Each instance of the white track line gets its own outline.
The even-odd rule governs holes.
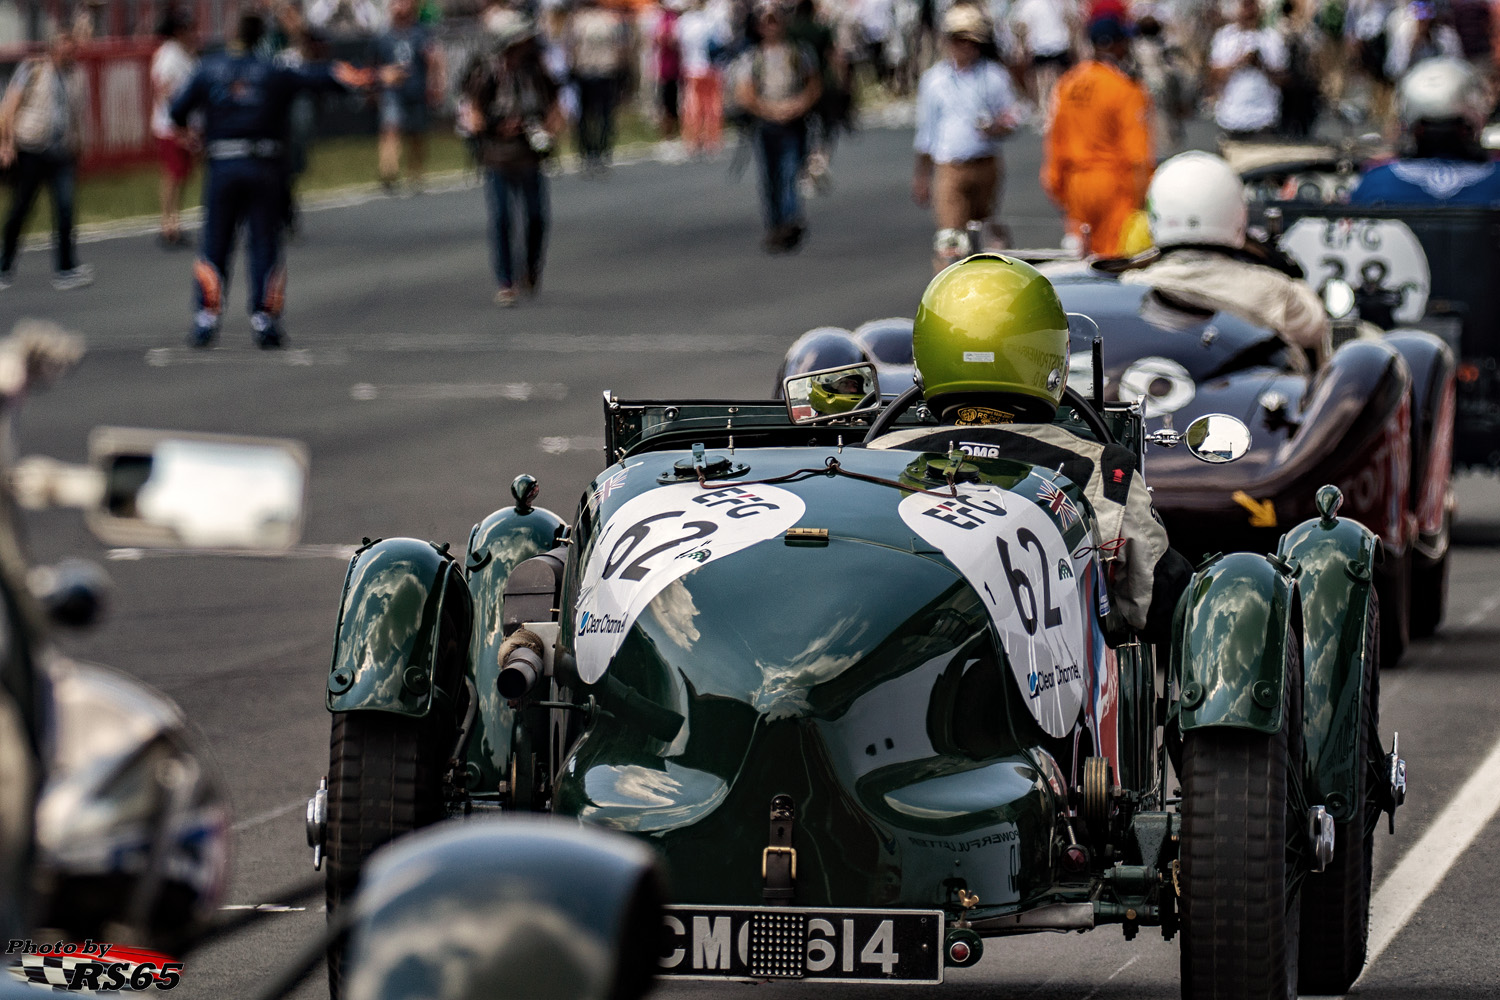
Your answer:
[[[1496,593],[1486,600],[1482,605],[1469,615],[1462,620],[1462,627],[1470,627],[1478,624],[1492,614],[1500,605],[1500,593]]]
[[[274,820],[305,807],[306,803],[305,798],[287,803],[235,823],[231,827],[231,833],[238,833]]]
[[[1500,809],[1500,742],[1496,742],[1482,763],[1438,816],[1434,819],[1421,839],[1409,849],[1375,894],[1371,906],[1371,915],[1365,971],[1369,970],[1438,886],[1452,867]]]
[[[1083,998],[1083,1000],[1091,1000],[1108,984],[1141,959],[1141,955],[1138,953],[1126,961],[1109,976],[1101,986],[1092,991]]]

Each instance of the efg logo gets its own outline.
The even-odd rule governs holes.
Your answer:
[[[577,635],[581,636],[589,634],[615,634],[623,632],[626,627],[626,620],[608,615],[585,611],[580,620]]]

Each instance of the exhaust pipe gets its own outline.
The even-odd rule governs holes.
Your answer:
[[[528,628],[522,627],[510,635],[501,646],[498,655],[500,669],[497,681],[497,688],[500,696],[508,701],[514,701],[525,696],[544,672],[545,647],[542,638]]]

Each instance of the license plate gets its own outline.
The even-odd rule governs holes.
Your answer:
[[[705,979],[803,979],[871,983],[885,982],[942,983],[944,918],[942,911],[892,910],[848,910],[784,907],[691,906],[667,906],[666,921],[667,941],[660,963],[660,975],[678,978]]]

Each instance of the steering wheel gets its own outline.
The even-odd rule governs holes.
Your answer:
[[[922,397],[921,387],[914,384],[897,397],[876,416],[862,441],[862,445],[867,445],[890,430],[895,421]],[[1070,386],[1065,386],[1062,398],[1065,403],[1076,411],[1080,419],[1103,445],[1114,444],[1115,440],[1103,418],[1088,400]]]
[[[1063,402],[1074,409],[1080,419],[1089,429],[1100,443],[1106,445],[1116,443],[1114,438],[1102,416],[1087,399],[1070,386],[1065,386],[1062,398]]]
[[[861,443],[866,445],[888,432],[895,421],[913,405],[922,398],[922,388],[914,383],[876,415]]]

